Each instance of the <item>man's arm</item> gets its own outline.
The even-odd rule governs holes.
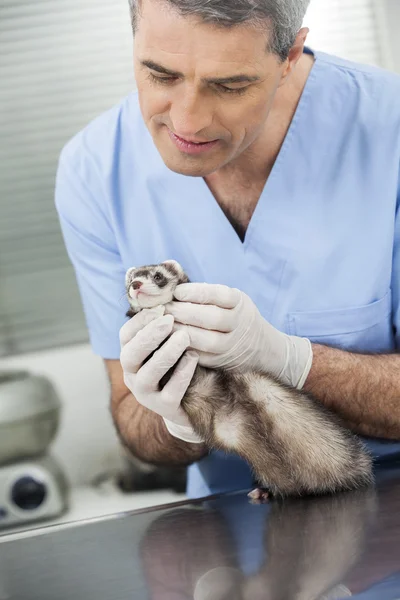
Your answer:
[[[208,450],[204,444],[191,444],[180,440],[170,435],[164,423],[162,417],[140,405],[126,386],[124,382],[122,368],[119,360],[105,360],[111,387],[111,409],[113,420],[121,440],[133,455],[145,462],[157,465],[180,466],[187,466],[199,460],[208,454]]]
[[[358,434],[396,440],[400,439],[400,354],[382,355],[366,355],[348,352],[320,345],[313,344],[313,363],[303,389],[309,392],[324,405],[338,414],[343,418],[349,428]]]

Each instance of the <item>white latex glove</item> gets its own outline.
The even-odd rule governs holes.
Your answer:
[[[282,382],[300,389],[304,384],[312,364],[312,349],[309,339],[286,335],[277,330],[262,317],[252,300],[240,290],[222,285],[199,283],[188,283],[177,286],[174,295],[178,302],[172,302],[166,305],[166,314],[172,315],[175,320],[174,331],[187,331],[190,337],[190,347],[198,352],[200,357],[199,364],[206,367],[217,368],[247,370],[254,368],[273,375]]]
[[[122,367],[125,384],[139,403],[162,417],[168,430],[172,436],[191,443],[201,443],[202,441],[194,431],[186,415],[180,405],[183,397],[191,381],[198,362],[198,354],[193,351],[186,351],[190,344],[189,336],[185,331],[174,332],[158,351],[142,366],[143,361],[173,332],[174,317],[168,315],[164,316],[164,307],[143,310],[124,324],[120,331],[120,341],[121,347],[120,362]],[[179,361],[171,378],[160,392],[159,386],[160,379]]]

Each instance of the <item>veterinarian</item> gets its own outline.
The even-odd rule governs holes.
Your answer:
[[[343,60],[306,47],[307,29],[302,27],[308,0],[131,0],[137,90],[96,119],[65,145],[60,158],[56,186],[56,205],[68,253],[75,269],[94,352],[105,360],[112,388],[112,415],[120,435],[135,456],[156,464],[189,465],[188,493],[191,497],[252,486],[252,475],[242,460],[208,451],[182,414],[180,403],[197,364],[234,369],[258,367],[289,385],[309,391],[322,403],[342,416],[350,429],[363,437],[376,457],[389,457],[400,451],[400,217],[398,213],[400,149],[400,78],[388,72]],[[157,263],[167,259],[177,259],[194,282],[177,289],[176,300],[166,308],[174,320],[153,311],[141,313],[128,321],[125,316],[124,279],[128,267]],[[151,361],[150,377],[144,378],[140,363],[175,329],[174,333]],[[167,393],[158,391],[158,382],[165,370],[180,361]]]

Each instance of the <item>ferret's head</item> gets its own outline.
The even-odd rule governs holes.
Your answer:
[[[126,272],[125,281],[125,286],[129,303],[135,313],[145,308],[150,308],[170,302],[173,298],[173,294],[177,285],[188,282],[188,278],[179,263],[173,260],[169,260],[157,265],[151,265],[139,267],[132,267]]]

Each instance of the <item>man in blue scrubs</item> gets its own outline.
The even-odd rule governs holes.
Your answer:
[[[307,30],[301,27],[309,0],[225,0],[132,0],[137,90],[87,126],[66,145],[60,157],[55,200],[68,253],[75,269],[93,350],[105,360],[112,387],[112,415],[122,439],[136,456],[156,464],[189,465],[189,496],[252,487],[252,475],[247,465],[235,457],[209,451],[193,432],[179,405],[197,364],[236,369],[259,367],[293,386],[310,391],[323,404],[342,415],[349,428],[365,438],[375,456],[390,456],[400,450],[400,297],[400,217],[398,212],[400,149],[400,78],[382,70],[353,63],[305,48]],[[127,268],[169,260],[178,260],[194,283],[178,287],[176,300],[162,311],[145,311],[127,322],[124,280]],[[173,364],[179,364],[167,389],[158,392],[158,379]],[[143,359],[173,331],[173,335],[143,367]]]

